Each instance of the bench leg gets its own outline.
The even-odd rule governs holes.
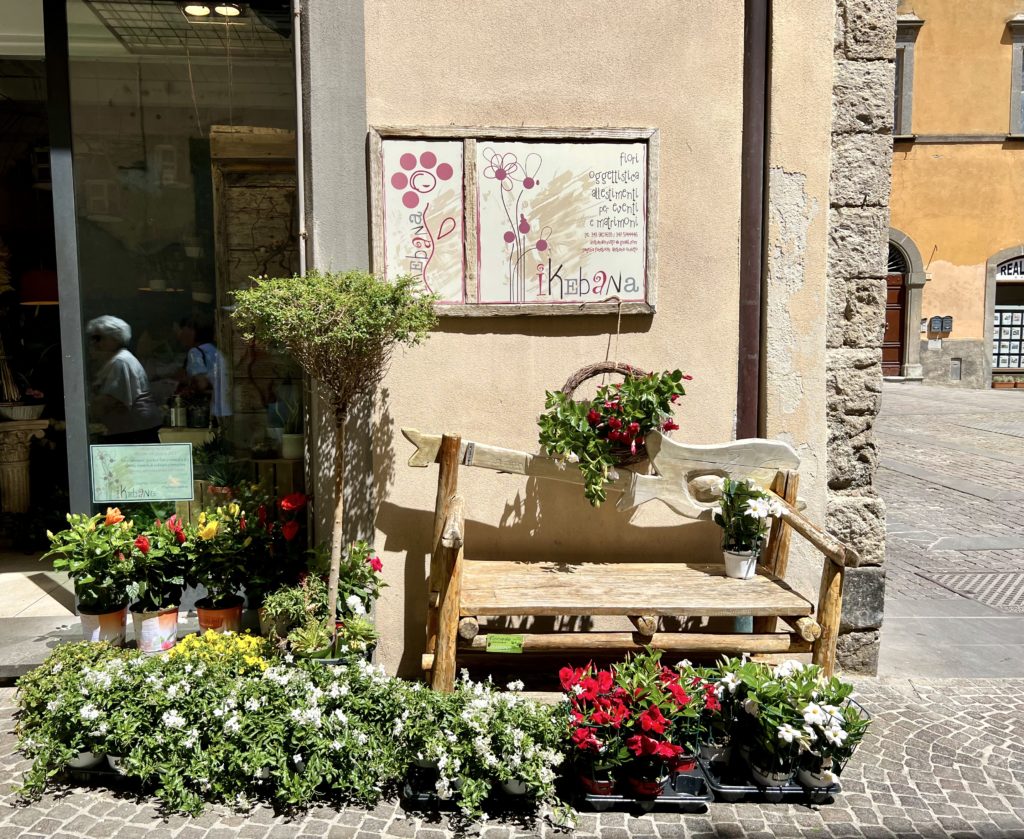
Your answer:
[[[459,632],[459,621],[461,590],[463,550],[461,546],[457,549],[444,548],[442,552],[444,571],[447,582],[442,587],[436,646],[433,664],[431,685],[434,690],[450,693],[454,688],[456,672],[456,651]]]
[[[844,568],[825,558],[817,614],[817,620],[821,629],[820,637],[813,643],[813,663],[821,666],[828,677],[834,673],[836,658],[836,648],[842,612],[842,592],[844,577]]]

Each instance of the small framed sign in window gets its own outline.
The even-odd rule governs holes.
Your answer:
[[[656,129],[505,129],[376,127],[369,132],[374,269],[390,278],[410,274],[439,299],[439,315],[476,316],[625,313],[646,314],[655,312],[657,265],[654,235],[657,204],[658,133]]]

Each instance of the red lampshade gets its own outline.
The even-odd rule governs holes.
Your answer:
[[[58,296],[58,277],[55,271],[44,269],[34,269],[23,274],[20,280],[19,296],[21,305],[57,305],[59,301]]]

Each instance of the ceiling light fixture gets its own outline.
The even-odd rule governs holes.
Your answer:
[[[188,17],[205,17],[211,15],[211,10],[210,6],[202,3],[186,3],[181,7],[184,14]]]
[[[222,3],[214,6],[214,11],[219,15],[225,17],[236,17],[242,14],[242,10],[240,5],[235,3]]]

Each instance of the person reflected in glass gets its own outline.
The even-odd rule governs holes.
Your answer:
[[[152,395],[148,378],[142,365],[128,349],[132,333],[128,323],[114,316],[104,315],[89,321],[86,326],[89,354],[95,373],[93,378],[89,406],[90,419],[103,425],[106,429],[101,440],[106,443],[160,443],[158,432],[163,415]]]
[[[176,323],[177,338],[181,346],[187,349],[184,384],[188,389],[209,395],[212,424],[216,427],[224,427],[226,419],[232,415],[227,365],[225,358],[214,342],[213,327],[188,319],[182,319]]]

